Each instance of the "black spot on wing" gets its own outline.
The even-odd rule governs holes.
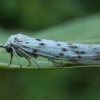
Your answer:
[[[64,56],[64,54],[63,53],[59,53],[60,56]]]
[[[16,41],[18,38],[15,38]]]
[[[69,48],[76,49],[74,48],[78,48],[78,47],[74,45],[70,45]]]
[[[60,46],[59,42],[58,44],[57,42],[57,46]]]
[[[83,51],[76,51],[74,52],[78,55],[85,54],[85,52]]]
[[[24,48],[30,48],[28,46],[22,45]]]
[[[75,44],[69,43],[66,44],[70,46],[68,47],[74,49],[78,48]]]
[[[81,54],[85,54],[85,52],[83,51],[81,51]]]
[[[81,56],[78,56],[78,58],[81,58]]]
[[[65,52],[68,50],[66,48],[62,48],[62,51]]]
[[[40,39],[35,39],[38,41],[43,41]]]
[[[44,46],[45,46],[45,43],[39,43],[39,45]]]
[[[15,42],[22,42],[20,39],[16,38],[15,37]]]
[[[26,42],[26,44],[29,44],[29,42]]]
[[[34,54],[38,52],[38,50],[37,49],[33,49],[33,52]]]
[[[76,54],[79,55],[80,55],[80,52],[79,51],[75,51]]]

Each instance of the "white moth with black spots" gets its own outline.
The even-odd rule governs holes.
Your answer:
[[[23,57],[24,57],[28,60],[30,65],[31,65],[30,59],[34,61],[37,65],[40,68],[39,64],[33,59],[33,57],[36,58],[39,56],[41,56],[47,58],[55,65],[60,65],[63,63],[58,63],[53,60],[56,59],[63,60],[67,61],[80,64],[100,64],[100,45],[86,44],[67,43],[63,42],[55,41],[51,40],[41,39],[32,38],[28,36],[21,34],[16,34],[18,35],[13,35],[10,37],[5,45],[0,45],[0,47],[1,47],[5,48],[8,53],[10,53],[11,57],[9,65],[11,64],[13,56],[13,53],[17,58],[20,66],[22,69],[22,66],[18,56]]]

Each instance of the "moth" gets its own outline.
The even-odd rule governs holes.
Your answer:
[[[1,47],[5,48],[8,53],[10,53],[10,57],[11,57],[9,65],[12,63],[13,54],[15,55],[17,59],[21,69],[22,67],[22,65],[19,59],[19,57],[25,57],[28,61],[30,66],[31,64],[31,63],[30,59],[34,61],[37,65],[40,68],[39,64],[33,59],[36,58],[40,56],[47,58],[48,58],[48,60],[52,62],[54,65],[58,66],[62,64],[62,62],[55,62],[55,59],[67,61],[80,64],[100,64],[100,45],[90,44],[82,44],[72,43],[68,43],[57,41],[44,39],[36,38],[32,38],[28,36],[21,34],[16,34],[18,35],[13,35],[10,37],[5,45],[0,45],[0,47]]]

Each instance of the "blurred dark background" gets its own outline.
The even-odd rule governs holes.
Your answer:
[[[52,100],[100,100],[100,68],[70,68],[68,69],[44,70],[25,70],[23,69],[17,70],[5,69],[7,70],[1,69],[0,70],[0,100]],[[83,18],[87,16],[91,16],[95,14],[100,12],[100,1],[98,0],[90,0],[92,1],[86,0],[36,0],[0,0],[0,29],[7,30],[4,34],[3,32],[4,37],[7,38],[8,36],[7,34],[11,32],[12,30],[14,31],[18,30],[31,31],[30,35],[31,34],[37,34],[34,32],[44,30],[50,27],[52,27],[60,24],[64,22],[68,22],[74,20],[74,19]],[[2,59],[2,61],[4,61],[8,58],[4,59],[3,60],[3,55],[0,59]],[[1,37],[2,41],[6,40]],[[2,30],[0,34],[1,35]]]
[[[0,0],[0,26],[9,29],[19,29],[19,28],[27,30],[34,30],[32,31],[38,30],[52,26],[68,20],[81,17],[86,16],[90,14],[96,13],[100,11],[100,1],[98,0],[90,0],[92,1],[86,0],[49,0],[27,0]]]

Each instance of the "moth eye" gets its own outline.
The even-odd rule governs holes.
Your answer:
[[[12,48],[7,46],[5,48],[8,53],[12,51]]]

